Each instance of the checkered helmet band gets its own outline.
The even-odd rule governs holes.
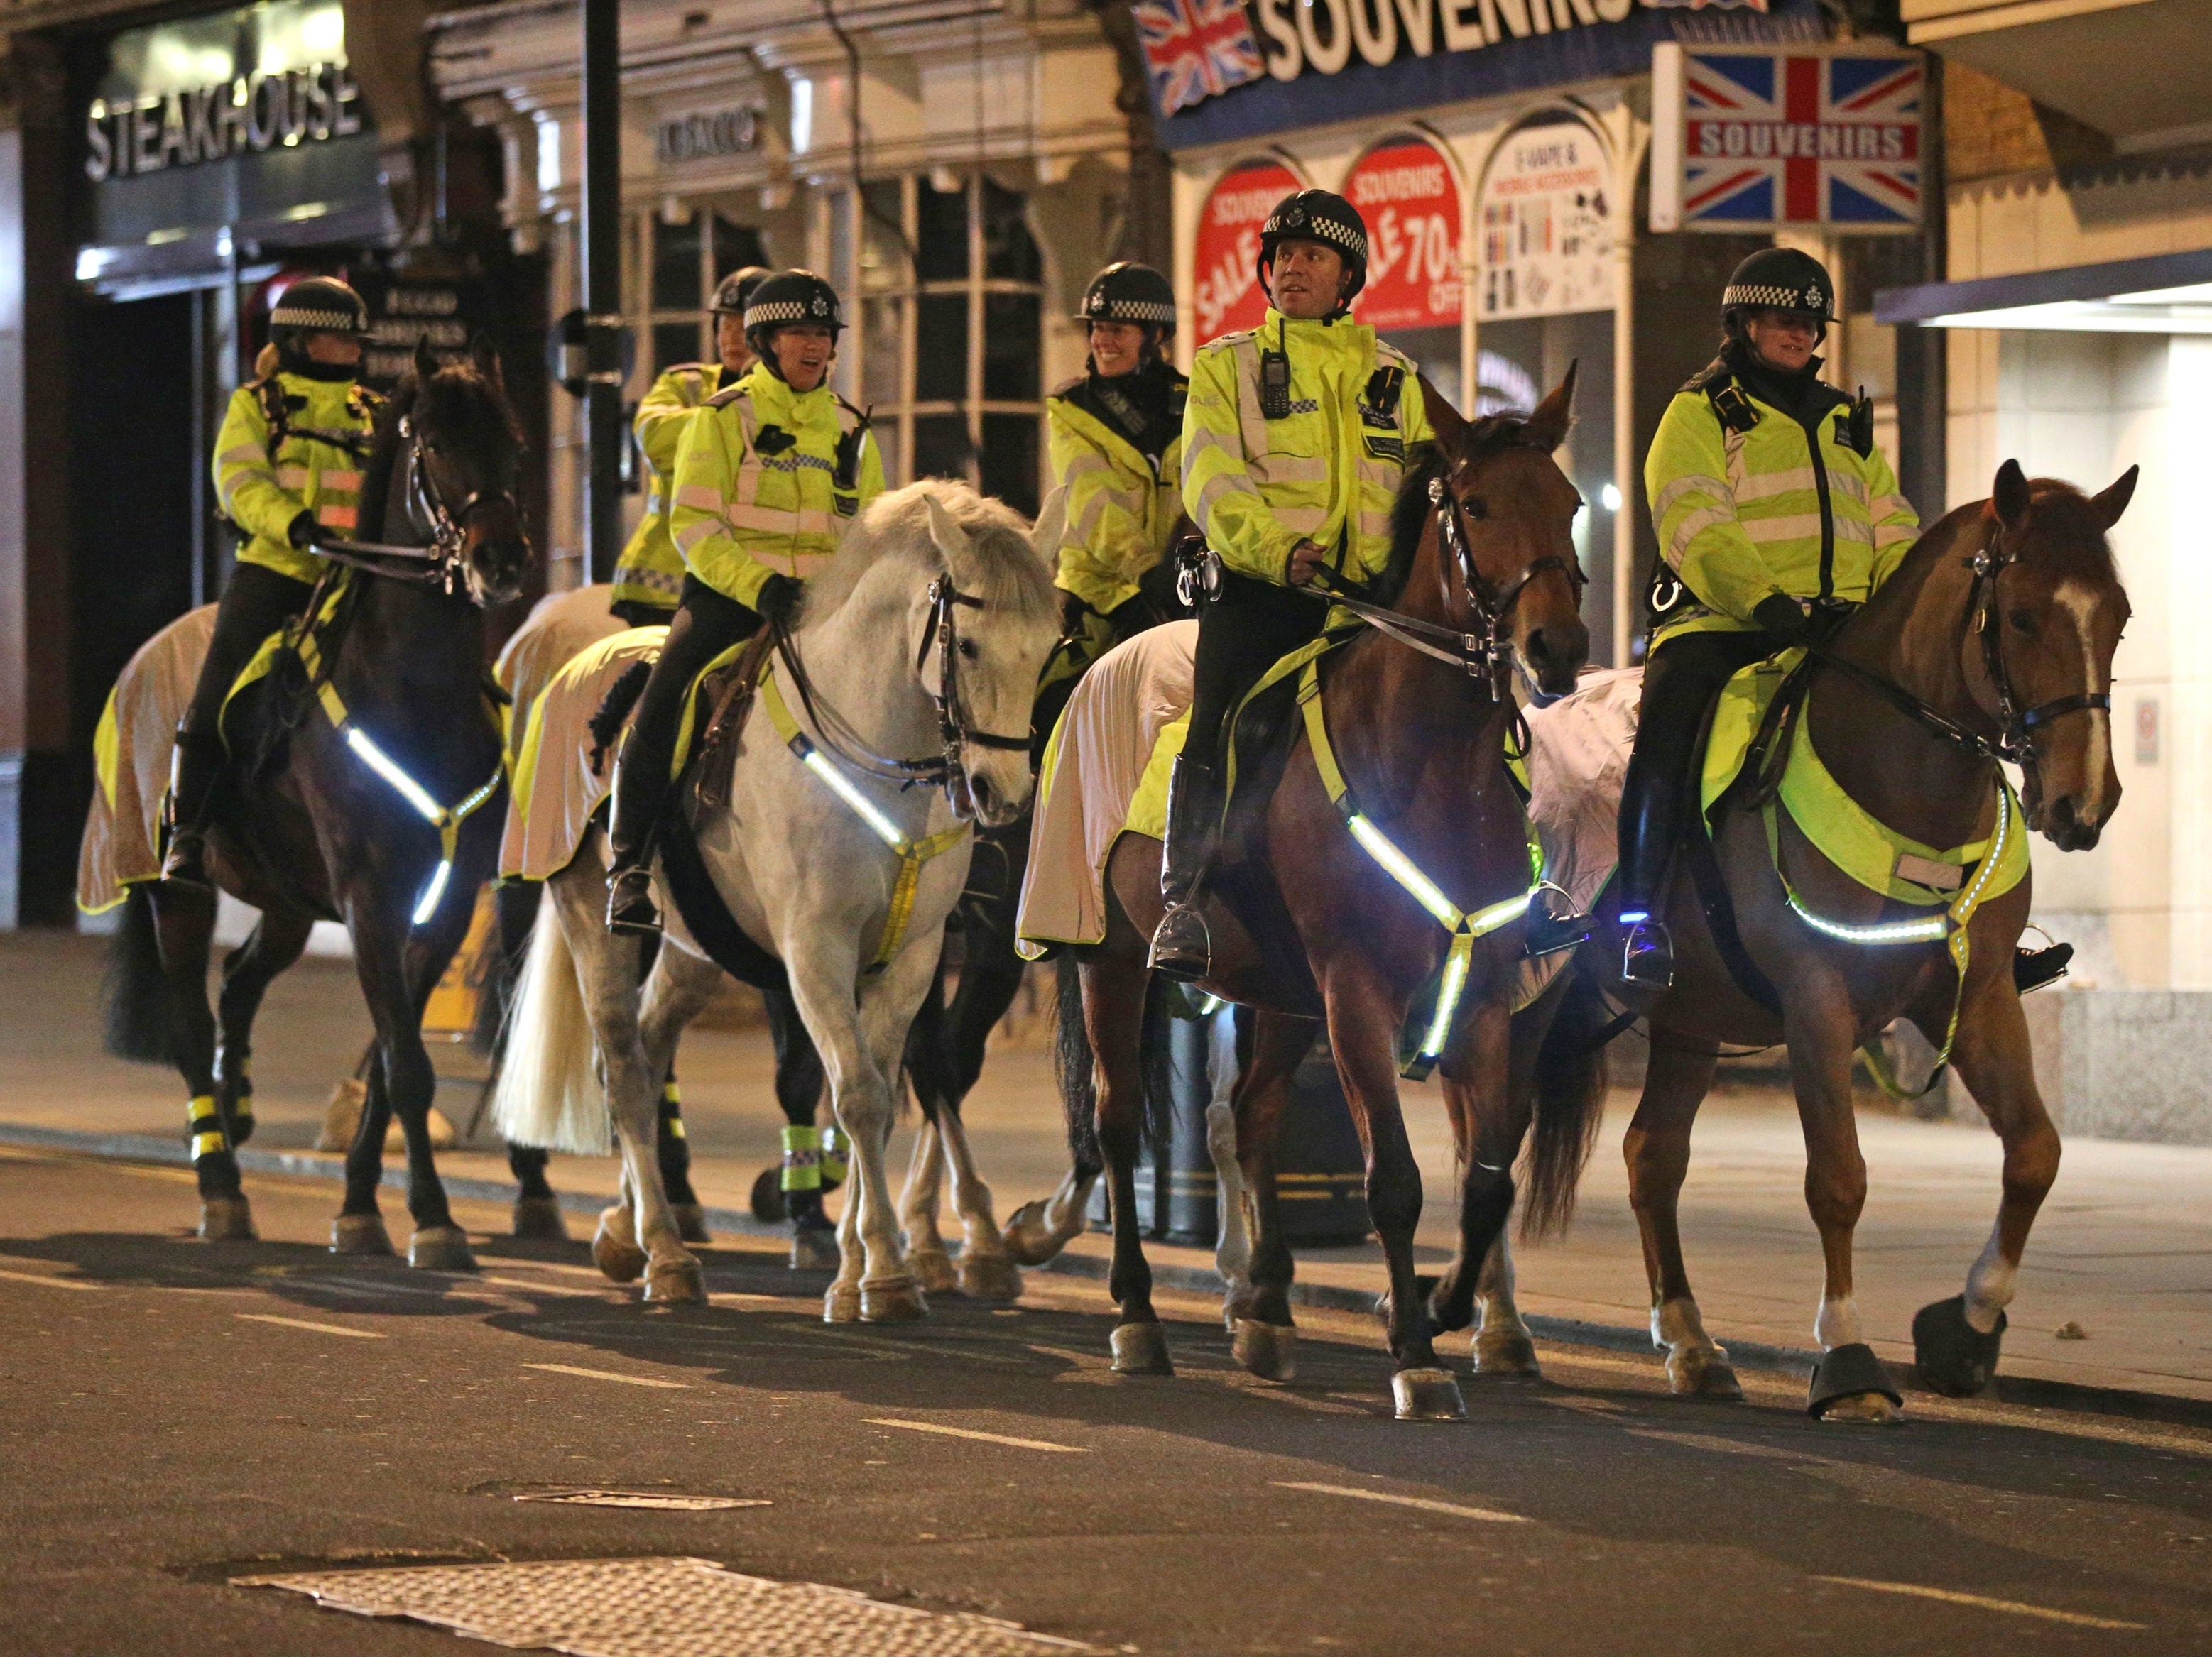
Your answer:
[[[1267,247],[1285,238],[1306,238],[1333,245],[1364,267],[1369,258],[1368,237],[1355,209],[1340,197],[1318,191],[1299,191],[1279,204],[1262,226],[1261,240]]]
[[[367,307],[358,294],[347,284],[330,277],[315,277],[295,282],[284,290],[270,313],[271,329],[361,334],[368,332]]]
[[[823,277],[805,270],[785,270],[766,276],[751,290],[744,303],[742,325],[749,336],[760,330],[806,323],[825,325],[836,334],[844,326],[838,294]]]
[[[1766,307],[1825,313],[1828,298],[1817,284],[1808,289],[1757,283],[1731,284],[1723,290],[1723,301],[1724,307]]]

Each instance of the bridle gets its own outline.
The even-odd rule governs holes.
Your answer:
[[[400,543],[318,539],[313,549],[337,563],[412,585],[439,587],[450,597],[459,591],[480,608],[484,599],[470,574],[465,555],[466,523],[477,512],[500,503],[515,508],[516,498],[511,489],[477,489],[453,507],[447,505],[424,458],[424,441],[410,415],[401,416],[398,433],[405,446],[404,495],[409,528],[423,539],[416,543]]]

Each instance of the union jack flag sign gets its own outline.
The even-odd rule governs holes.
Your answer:
[[[1265,64],[1241,0],[1140,0],[1131,8],[1161,117],[1264,76]]]
[[[1917,55],[1694,49],[1665,42],[1655,48],[1652,228],[1733,230],[1825,225],[1863,233],[1917,228],[1922,215],[1920,155],[1923,61]]]

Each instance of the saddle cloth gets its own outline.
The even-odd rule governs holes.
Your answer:
[[[594,767],[592,757],[599,746],[589,725],[611,689],[634,665],[655,660],[666,629],[658,626],[622,630],[591,643],[564,663],[536,698],[515,751],[508,813],[500,854],[499,878],[544,881],[560,872],[575,858],[593,816],[611,792],[615,769],[611,743]]]
[[[211,604],[193,610],[161,630],[135,652],[112,690],[95,731],[94,751],[97,781],[80,848],[76,901],[86,913],[100,913],[124,901],[130,884],[158,878],[160,821],[170,775],[175,729],[191,696],[214,628],[217,606]]]
[[[511,769],[519,762],[520,744],[528,730],[528,714],[560,670],[589,646],[626,629],[626,623],[608,610],[612,587],[603,582],[549,595],[541,599],[501,652],[493,672],[495,680],[511,698],[508,713],[508,759]]]

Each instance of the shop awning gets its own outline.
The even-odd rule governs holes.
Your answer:
[[[1875,295],[1876,322],[1939,327],[2164,333],[2212,333],[2212,248],[2192,252],[1974,280],[1882,289]]]
[[[2101,131],[2119,137],[2191,126],[2203,122],[2212,102],[2212,0],[1902,0],[1910,43],[1975,68]]]

